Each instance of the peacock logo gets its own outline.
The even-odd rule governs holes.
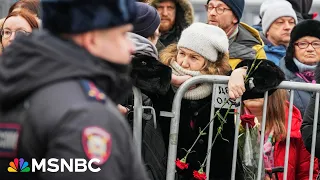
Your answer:
[[[23,158],[17,159],[19,158],[15,158],[14,161],[12,161],[9,163],[8,172],[30,172],[30,167],[28,167],[29,165],[29,163],[25,161],[24,160]]]

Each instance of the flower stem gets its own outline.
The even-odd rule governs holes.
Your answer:
[[[205,127],[205,128],[201,130],[198,136],[191,147],[189,148],[185,157],[187,157],[191,152],[191,151],[199,139],[202,135],[204,131],[208,128],[211,123],[215,118],[220,111],[227,103],[230,99],[229,99],[225,101],[221,108],[219,108],[219,111],[218,109],[214,116],[210,121]],[[232,107],[232,104],[231,105]]]
[[[225,123],[225,121],[224,122],[223,120],[218,128],[218,132],[217,132],[213,141],[210,149],[207,153],[206,157],[204,161],[201,165],[200,168],[203,168],[207,160],[209,152],[211,152],[211,151],[216,140],[219,135],[220,135],[223,128],[223,126]],[[231,110],[232,104],[231,104],[228,109],[224,117],[224,120],[226,119],[228,114],[229,114],[230,110]]]
[[[255,59],[252,64],[249,70],[249,71],[246,76],[244,81],[245,81],[246,84],[248,80],[248,76],[249,77],[254,66],[256,61],[256,59]]]

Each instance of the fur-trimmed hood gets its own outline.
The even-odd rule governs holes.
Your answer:
[[[176,25],[178,25],[183,29],[190,25],[194,22],[194,12],[193,7],[190,1],[188,0],[172,0],[177,3],[175,4],[178,6],[177,11],[176,21]],[[158,3],[164,0],[150,0],[148,1],[150,5],[156,8],[157,3]],[[184,19],[181,19],[182,18]],[[180,24],[177,24],[178,23]]]

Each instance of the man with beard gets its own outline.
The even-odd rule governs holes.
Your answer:
[[[148,180],[139,155],[133,144],[130,129],[115,105],[127,97],[127,92],[131,90],[129,74],[129,66],[134,46],[127,36],[127,32],[132,30],[137,8],[134,0],[103,1],[99,0],[42,0],[42,24],[45,31],[35,32],[27,37],[18,37],[6,50],[1,58],[0,65],[0,169],[1,179],[84,180],[90,179],[113,180]],[[28,172],[31,168],[33,173],[7,173],[10,172]]]
[[[279,65],[279,61],[285,56],[286,49],[290,41],[290,34],[293,28],[298,22],[296,14],[292,7],[290,3],[286,1],[280,2],[282,3],[275,2],[269,5],[266,10],[262,17],[262,27],[263,31],[260,34],[265,44],[264,49],[267,55],[267,59],[273,61],[277,65]]]
[[[263,48],[264,44],[260,36],[258,31],[248,25],[244,23],[239,23],[242,16],[245,3],[244,0],[208,0],[206,5],[208,21],[208,24],[217,26],[225,31],[229,39],[229,63],[234,70],[235,66],[244,59],[266,59],[266,55]]]
[[[161,35],[158,41],[157,47],[158,51],[160,51],[169,45],[178,42],[179,39],[183,30],[191,24],[193,23],[194,19],[194,14],[193,10],[192,5],[189,1],[190,0],[149,0],[150,4],[156,8],[159,14],[161,19],[160,28],[159,28]]]

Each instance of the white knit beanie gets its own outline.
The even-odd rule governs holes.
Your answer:
[[[290,17],[294,18],[296,25],[298,22],[297,17],[295,12],[290,3],[286,1],[281,1],[281,3],[278,3],[276,2],[267,7],[266,11],[265,12],[262,17],[262,27],[263,33],[265,36],[267,32],[274,21],[281,17]]]
[[[228,53],[229,44],[227,36],[225,32],[220,28],[216,26],[210,25],[203,23],[193,23],[187,28],[182,32],[180,39],[178,43],[178,48],[183,47],[181,48],[186,48],[195,52],[206,58],[208,60],[212,62],[216,61],[218,57],[218,52],[224,53]]]
[[[259,14],[261,18],[262,18],[265,12],[268,8],[269,6],[275,3],[277,3],[277,5],[278,5],[283,2],[287,3],[289,1],[283,0],[263,0],[265,1],[261,4],[260,9],[260,10]]]

